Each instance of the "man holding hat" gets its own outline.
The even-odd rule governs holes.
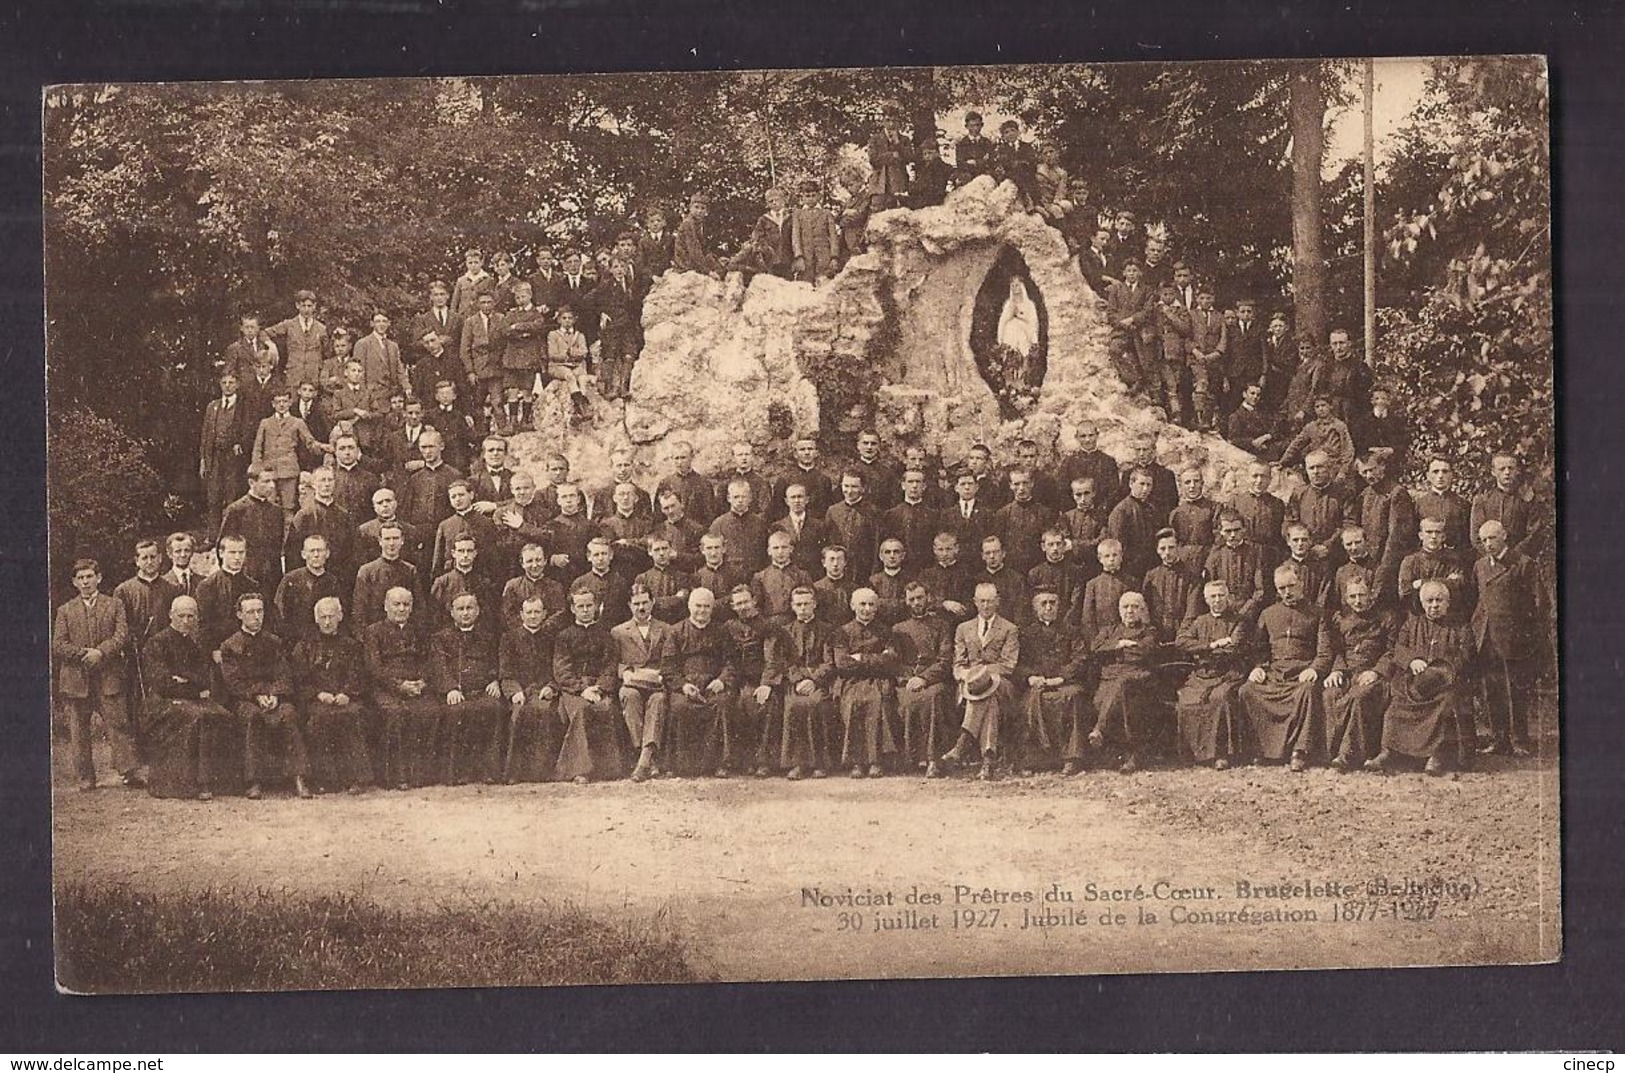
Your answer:
[[[1016,696],[1011,681],[1020,657],[1020,638],[1015,624],[1000,615],[998,587],[986,582],[976,585],[973,598],[977,616],[959,626],[955,632],[953,673],[965,711],[958,742],[941,758],[944,763],[959,763],[968,759],[968,750],[974,745],[980,748],[982,760],[978,778],[987,780],[993,777],[993,766],[1001,751],[1000,728],[1016,717]]]
[[[1451,752],[1459,745],[1458,717],[1471,717],[1461,679],[1471,654],[1472,636],[1469,628],[1450,615],[1450,587],[1441,580],[1423,581],[1419,593],[1423,613],[1412,613],[1399,630],[1392,653],[1389,684],[1390,701],[1384,716],[1381,752],[1363,765],[1367,771],[1383,772],[1392,768],[1395,755],[1424,759],[1426,773],[1440,776],[1449,770]]]

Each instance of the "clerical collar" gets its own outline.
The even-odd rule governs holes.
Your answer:
[[[326,498],[316,497],[315,502],[323,506],[333,506],[335,501],[331,498]]]
[[[241,571],[234,571],[226,569],[222,565],[221,572],[232,577],[240,576]]]
[[[242,627],[240,632],[249,637],[256,637],[262,630],[250,630],[245,627]]]
[[[467,575],[472,573],[472,568],[466,568],[454,565],[454,571]]]
[[[320,570],[306,566],[306,571],[313,577],[320,577],[324,576],[326,572],[325,568]]]
[[[458,628],[459,632],[466,633],[470,633],[474,632],[475,627],[471,625],[469,626],[459,626]]]
[[[150,575],[144,574],[138,571],[136,579],[150,584],[158,579],[159,575],[155,573]]]
[[[437,461],[432,463],[425,461],[424,465],[426,469],[432,471],[439,468],[443,465],[443,462]]]
[[[540,633],[542,626],[533,627],[522,624],[524,629],[529,633],[533,635]]]

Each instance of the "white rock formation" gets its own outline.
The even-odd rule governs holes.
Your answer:
[[[1217,437],[1197,434],[1164,422],[1130,397],[1108,360],[1103,304],[1073,266],[1061,234],[1016,205],[1014,187],[983,177],[951,193],[942,207],[881,212],[869,222],[869,251],[851,259],[836,278],[818,287],[759,274],[745,287],[737,275],[720,282],[695,273],[668,273],[655,283],[644,306],[645,347],[633,373],[631,402],[598,405],[589,428],[521,434],[514,444],[522,465],[539,470],[543,454],[562,449],[583,481],[602,480],[614,445],[634,444],[646,469],[664,467],[663,445],[676,437],[692,442],[701,471],[725,468],[731,443],[744,439],[762,447],[774,439],[774,418],[791,436],[814,434],[821,424],[816,390],[797,360],[800,355],[833,354],[859,368],[875,368],[883,382],[875,401],[875,426],[895,450],[917,442],[953,463],[974,443],[986,443],[999,461],[1011,458],[1016,441],[1027,436],[1062,454],[1074,450],[1076,424],[1089,419],[1101,426],[1101,449],[1127,459],[1134,436],[1154,431],[1163,464],[1203,463],[1213,492],[1234,487],[1228,474],[1252,458]],[[1005,421],[970,349],[971,317],[977,293],[1006,246],[1021,254],[1047,312],[1048,366],[1036,403],[1016,419]],[[550,397],[539,410],[538,429],[560,429],[558,399]]]

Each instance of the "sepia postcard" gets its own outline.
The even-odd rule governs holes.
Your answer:
[[[90,993],[903,978],[1537,963],[1562,954],[1549,91],[1542,57],[1491,56],[49,86],[43,93],[56,967],[61,990]]]

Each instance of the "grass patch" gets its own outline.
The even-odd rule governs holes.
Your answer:
[[[57,890],[55,927],[58,977],[62,987],[80,993],[513,986],[688,982],[701,979],[663,913],[610,920],[588,914],[576,906],[478,901],[420,909],[391,909],[352,894],[314,896],[274,890],[216,890],[154,894],[119,885],[75,884]]]

